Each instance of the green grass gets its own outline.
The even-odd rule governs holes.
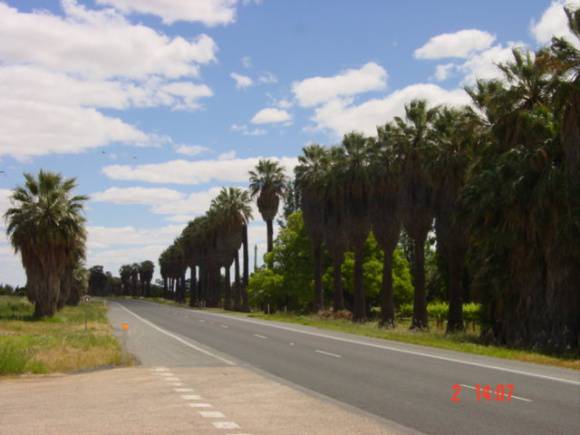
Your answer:
[[[250,313],[248,317],[292,323],[352,334],[438,348],[500,358],[562,367],[571,369],[580,370],[580,355],[556,356],[530,351],[497,346],[483,345],[478,343],[478,327],[475,331],[470,328],[465,332],[452,334],[445,334],[444,330],[433,325],[429,331],[409,331],[409,320],[400,320],[395,329],[387,329],[379,328],[377,322],[369,322],[362,324],[357,324],[347,320],[337,319],[323,319],[316,315],[300,315],[288,313],[265,314],[259,313]]]
[[[114,336],[106,316],[107,308],[102,302],[95,301],[76,307],[65,307],[52,318],[41,320],[32,319],[33,307],[24,297],[0,296],[0,375],[11,375],[31,373],[71,372],[102,367],[120,365],[123,361],[120,344]],[[85,332],[85,312],[87,320],[87,329]]]

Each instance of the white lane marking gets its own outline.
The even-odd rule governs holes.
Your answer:
[[[333,353],[320,350],[316,349],[315,352],[321,354],[329,356],[336,358],[342,358],[342,356],[338,354]]]
[[[573,385],[580,386],[580,381],[578,381],[535,373],[522,370],[508,368],[454,358],[417,351],[402,349],[394,347],[342,337],[333,336],[316,332],[306,331],[280,325],[266,323],[267,321],[261,322],[250,319],[241,318],[214,313],[204,312],[202,315],[221,317],[225,317],[229,320],[239,321],[301,334],[319,337],[347,343],[360,345],[385,350],[450,362],[478,367],[526,376],[559,382]]]
[[[213,353],[199,347],[181,338],[174,334],[159,327],[153,323],[146,319],[138,315],[121,304],[117,303],[120,307],[138,319],[160,332],[195,350],[201,353],[205,354],[223,362],[228,365],[234,366],[235,364],[233,362]]]
[[[155,368],[149,369],[155,372],[165,372],[170,370],[167,368],[162,367],[159,367]]]
[[[199,411],[199,413],[202,417],[207,418],[225,418],[225,416],[222,412],[216,411]]]
[[[527,402],[532,402],[532,400],[511,394],[511,398]],[[464,384],[460,384],[461,386],[475,391],[477,390],[476,387],[471,386]],[[492,392],[491,394],[493,394]]]
[[[240,427],[237,423],[233,422],[225,421],[221,421],[223,422],[213,422],[214,427],[218,429],[239,429]]]
[[[223,328],[229,328],[229,326],[224,324],[219,325]]]
[[[172,382],[171,385],[174,386],[179,387],[185,385],[181,382]]]
[[[180,380],[179,378],[175,377],[165,377],[167,378],[162,378],[165,380],[169,382],[179,382]]]
[[[172,373],[168,372],[164,372],[160,373],[161,376],[168,377],[172,377],[176,376]]]
[[[263,339],[267,339],[267,337],[259,334],[253,334],[254,337],[255,335],[255,337]]]
[[[182,393],[193,392],[193,389],[191,388],[175,388],[174,391],[178,393]]]
[[[190,403],[189,406],[193,408],[211,408],[212,406],[211,404],[205,403]]]
[[[182,399],[187,400],[201,400],[201,396],[197,395],[181,395]]]
[[[289,344],[290,346],[294,346],[296,344],[294,342],[290,342]]]

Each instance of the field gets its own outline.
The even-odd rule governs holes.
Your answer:
[[[90,302],[77,307],[65,307],[52,318],[38,321],[32,319],[33,307],[26,298],[9,296],[0,296],[0,375],[12,375],[30,373],[34,374],[58,372],[72,372],[121,365],[124,361],[120,344],[114,336],[106,318],[107,307],[100,301]]]

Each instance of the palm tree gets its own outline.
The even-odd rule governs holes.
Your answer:
[[[303,155],[298,157],[299,163],[295,169],[296,187],[299,192],[300,203],[305,227],[312,244],[314,263],[314,277],[315,307],[316,311],[324,309],[324,295],[322,285],[322,262],[324,231],[324,211],[323,207],[325,183],[329,162],[326,150],[322,146],[315,144],[303,148]]]
[[[287,178],[284,173],[284,169],[275,161],[266,159],[262,159],[258,163],[254,170],[249,172],[250,176],[250,191],[252,198],[257,197],[257,202],[258,208],[263,218],[267,225],[267,242],[268,252],[271,252],[273,248],[273,221],[278,211],[280,200],[284,195]]]
[[[130,277],[131,281],[131,290],[132,296],[136,297],[140,296],[139,276],[140,264],[138,263],[134,263],[130,266],[131,268],[131,273]]]
[[[71,294],[79,289],[75,287],[78,283],[79,273],[79,269],[83,269],[83,264],[86,254],[86,232],[83,227],[69,249],[67,261],[61,281],[61,285],[57,307],[59,309],[63,308],[65,304],[71,305],[71,301],[76,301],[76,296]],[[78,299],[80,300],[80,295]]]
[[[430,158],[432,122],[438,109],[427,109],[427,102],[423,100],[415,100],[405,106],[405,118],[395,117],[396,129],[393,130],[398,156],[401,160],[401,192],[400,205],[404,227],[413,241],[413,265],[412,269],[413,283],[415,287],[412,329],[424,329],[428,327],[427,312],[427,303],[425,285],[425,244],[428,233],[431,229],[434,215],[433,202],[433,191],[427,167]]]
[[[345,226],[349,244],[353,248],[355,258],[354,271],[354,294],[353,321],[364,322],[367,317],[367,311],[363,277],[364,247],[370,232],[369,206],[370,200],[370,188],[368,150],[368,139],[359,133],[349,133],[343,137],[342,146],[344,150],[343,158],[338,164],[343,167],[339,171],[340,181],[343,185]]]
[[[37,177],[25,173],[25,184],[16,188],[13,192],[11,198],[13,206],[4,214],[7,224],[7,233],[15,250],[21,253],[22,261],[27,277],[27,291],[35,306],[34,316],[37,318],[54,315],[57,309],[62,276],[70,262],[69,252],[83,237],[85,220],[82,214],[83,204],[88,198],[80,195],[75,196],[71,193],[76,186],[76,179],[65,179],[59,174],[44,171],[40,171]]]
[[[151,297],[151,283],[153,276],[155,267],[153,262],[149,260],[141,262],[139,269],[139,274],[140,278],[143,288],[143,292],[145,297]]]
[[[477,144],[480,133],[478,128],[480,123],[476,114],[469,108],[458,109],[442,108],[436,115],[433,125],[433,142],[435,155],[430,163],[435,197],[435,207],[436,213],[435,226],[437,237],[437,245],[438,253],[443,256],[448,267],[449,287],[448,291],[449,303],[447,332],[454,332],[463,329],[463,295],[462,282],[463,268],[468,247],[468,238],[467,223],[462,218],[462,205],[460,200],[467,178],[467,172],[472,159],[472,151]]]
[[[128,295],[132,294],[131,293],[131,280],[132,270],[131,265],[122,265],[120,269],[119,270],[119,274],[123,291],[123,294]]]
[[[377,141],[372,144],[370,158],[371,199],[370,204],[370,216],[373,234],[384,252],[381,303],[381,313],[379,325],[383,327],[395,327],[395,313],[392,276],[393,254],[398,243],[401,229],[401,220],[399,203],[400,199],[400,169],[395,155],[393,138],[393,124],[387,124],[378,128]]]
[[[88,272],[83,263],[79,263],[75,268],[72,275],[72,283],[68,299],[66,304],[72,306],[77,306],[80,302],[82,296],[87,293],[88,285]]]

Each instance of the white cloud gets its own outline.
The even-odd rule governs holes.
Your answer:
[[[495,36],[487,32],[475,29],[468,29],[452,33],[441,34],[433,37],[423,46],[415,50],[414,56],[419,59],[437,59],[454,57],[459,58],[466,58],[475,52],[487,49],[494,43]]]
[[[223,153],[218,156],[218,160],[230,160],[235,159],[237,154],[236,151],[232,150],[229,151],[224,153]]]
[[[177,191],[165,188],[154,188],[134,187],[126,188],[112,187],[102,192],[96,192],[91,195],[91,200],[99,202],[108,202],[116,204],[156,205],[168,201],[177,201],[183,199],[184,195]]]
[[[125,13],[137,13],[154,15],[160,17],[165,24],[171,24],[178,21],[200,22],[208,26],[223,25],[229,24],[235,21],[236,7],[237,0],[195,0],[191,1],[177,0],[96,0],[100,4],[111,5]]]
[[[257,124],[282,123],[291,121],[292,117],[287,111],[281,109],[275,108],[264,108],[255,114],[253,118],[252,118],[250,123]]]
[[[175,97],[180,97],[182,100],[168,104],[179,110],[193,110],[199,108],[200,106],[197,100],[206,97],[211,97],[213,94],[212,90],[205,84],[197,84],[189,82],[170,82],[160,86],[158,92],[161,95],[165,94],[169,96],[170,102]]]
[[[497,65],[503,63],[513,60],[513,54],[512,52],[514,48],[525,48],[525,44],[516,42],[509,42],[506,46],[498,45],[492,47],[469,58],[464,64],[458,65],[458,69],[465,74],[462,84],[470,85],[475,83],[477,79],[485,80],[494,79],[503,77],[503,74]]]
[[[171,38],[146,26],[132,24],[111,10],[96,11],[77,4],[75,0],[66,0],[62,2],[66,17],[61,17],[45,12],[23,13],[0,2],[0,59],[5,62],[33,64],[58,71],[76,73],[99,78],[121,77],[141,79],[154,75],[173,79],[187,76],[192,77],[198,75],[198,65],[214,61],[217,48],[215,42],[206,34],[190,40],[179,37]]]
[[[236,73],[231,73],[230,76],[235,82],[236,88],[239,89],[245,89],[253,85],[253,81],[250,77]]]
[[[246,136],[261,136],[267,134],[266,130],[259,128],[250,129],[246,124],[232,124],[231,129],[232,131],[239,132]]]
[[[279,100],[275,100],[274,103],[275,106],[281,109],[288,109],[292,107],[293,107],[293,103],[290,101],[286,99],[281,99]]]
[[[560,0],[556,1],[552,1],[550,5],[544,12],[542,16],[538,22],[532,21],[530,30],[536,41],[542,44],[546,44],[550,42],[552,37],[564,37],[572,43],[579,47],[579,41],[571,33],[568,27],[568,21],[563,9],[565,5],[572,9],[580,8],[580,0],[571,0],[565,1]]]
[[[451,75],[453,71],[457,69],[457,65],[456,65],[452,63],[447,63],[449,64],[445,64],[437,65],[435,71],[435,79],[438,81],[444,81],[448,79]]]
[[[367,135],[376,135],[376,127],[389,121],[395,116],[401,116],[404,112],[404,105],[414,99],[426,99],[430,105],[446,104],[451,105],[464,105],[470,102],[468,95],[461,89],[449,91],[432,84],[414,84],[392,93],[381,99],[372,99],[355,106],[351,100],[344,100],[336,99],[316,109],[313,118],[317,129],[327,129],[339,136],[352,131],[359,131]]]
[[[235,183],[247,183],[248,173],[258,162],[261,157],[239,158],[228,160],[200,160],[196,161],[180,160],[174,160],[162,163],[138,165],[134,166],[128,165],[111,165],[103,168],[103,173],[108,177],[115,180],[134,181],[141,181],[149,183],[194,184],[202,184],[212,182]],[[296,163],[296,158],[284,157],[268,157],[277,161],[291,173]]]
[[[201,154],[206,152],[210,150],[206,147],[201,146],[197,145],[187,146],[189,145],[181,145],[177,147],[176,147],[175,151],[179,154],[181,154],[189,156],[193,156]]]
[[[258,82],[262,83],[263,84],[274,84],[278,82],[278,79],[273,73],[269,72],[264,72],[258,76]]]
[[[385,90],[387,83],[387,71],[382,67],[376,63],[370,62],[357,69],[348,69],[335,76],[327,77],[312,77],[299,82],[295,82],[292,86],[293,92],[298,101],[302,106],[309,107],[317,105],[331,100],[337,97],[347,97],[372,91]]]
[[[161,228],[139,229],[132,226],[116,227],[92,226],[87,226],[87,245],[90,250],[100,249],[118,246],[126,246],[152,244],[170,244],[183,228],[181,225],[169,225]]]

